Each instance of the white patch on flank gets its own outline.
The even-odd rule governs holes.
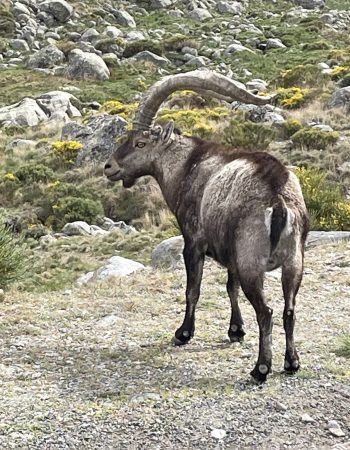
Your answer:
[[[238,330],[238,326],[236,325],[231,325],[231,329],[234,333],[235,332]]]
[[[291,233],[292,235],[293,227],[293,226],[295,222],[295,215],[293,211],[291,209],[287,208],[287,217],[286,224],[282,232],[282,234],[285,236],[289,236]]]
[[[265,224],[268,234],[268,236],[270,236],[271,230],[271,223],[272,219],[273,209],[272,207],[267,207],[265,211]]]
[[[190,333],[188,332],[190,331],[183,331],[183,335],[184,337],[188,337]]]

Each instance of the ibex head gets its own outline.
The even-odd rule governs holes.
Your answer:
[[[215,72],[204,70],[198,70],[190,72],[168,76],[157,82],[144,94],[133,124],[133,130],[129,134],[125,143],[124,142],[105,164],[105,175],[112,181],[123,180],[124,187],[131,187],[139,176],[152,174],[152,167],[158,152],[168,146],[176,135],[174,131],[174,126],[171,122],[163,129],[158,126],[153,126],[159,107],[170,94],[180,89],[190,89],[202,94],[209,95],[230,102],[236,100],[246,103],[261,105],[269,104],[275,97],[261,97],[254,95],[245,89],[244,85]]]
[[[145,175],[149,175],[153,173],[154,162],[159,152],[172,143],[175,137],[174,130],[174,123],[170,122],[163,128],[158,125],[148,130],[131,131],[126,141],[118,147],[117,151],[110,157],[105,166],[105,174],[110,181],[114,181],[123,180],[123,186],[127,188],[132,186],[137,178]]]

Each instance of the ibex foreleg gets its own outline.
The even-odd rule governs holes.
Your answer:
[[[203,268],[205,256],[205,252],[196,245],[185,242],[185,247],[183,253],[187,276],[186,299],[186,311],[184,321],[180,328],[175,332],[174,345],[182,345],[188,343],[191,338],[193,337],[195,329],[195,310],[200,294],[200,287],[202,278]]]

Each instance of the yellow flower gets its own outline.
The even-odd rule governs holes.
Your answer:
[[[14,181],[18,180],[17,179],[17,177],[11,172],[9,172],[5,174],[4,177],[5,180]]]

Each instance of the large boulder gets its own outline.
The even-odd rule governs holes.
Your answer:
[[[38,125],[41,121],[47,120],[47,116],[34,99],[30,98],[24,98],[19,102],[15,104],[0,108],[0,126],[34,126]]]
[[[144,269],[145,267],[144,265],[138,262],[119,256],[114,256],[107,260],[105,265],[97,270],[94,274],[94,279],[103,280],[112,277],[117,277],[129,275],[137,271]]]
[[[157,66],[163,66],[169,64],[170,62],[167,58],[163,57],[162,57],[147,50],[140,52],[135,55],[131,58],[130,59],[132,60],[150,62]]]
[[[40,95],[34,99],[30,98],[25,98],[15,104],[1,108],[0,109],[0,126],[35,126],[44,121],[58,119],[65,121],[69,118],[78,117],[82,115],[76,105],[79,105],[79,101],[70,93],[59,91],[53,91]]]
[[[136,24],[134,19],[133,18],[127,11],[123,10],[113,10],[113,14],[118,24],[122,26],[133,28],[136,28]]]
[[[328,102],[328,107],[333,109],[334,108],[340,108],[345,107],[349,109],[350,109],[350,86],[349,86],[342,88],[335,91],[330,98]]]
[[[109,70],[107,66],[101,57],[93,53],[88,53],[83,51],[79,49],[73,49],[69,54],[69,63],[66,69],[66,75],[70,78],[79,79],[83,79],[108,80],[110,76]]]
[[[73,7],[69,3],[64,0],[47,0],[39,5],[40,11],[46,12],[54,17],[58,22],[62,23],[67,22],[72,15],[73,11]]]
[[[80,117],[81,115],[79,108],[80,104],[79,100],[71,94],[67,92],[61,91],[52,91],[36,97],[36,102],[46,114],[50,118],[55,117],[59,117],[64,119],[69,118]]]
[[[127,121],[116,115],[98,115],[93,117],[84,125],[74,122],[69,122],[63,126],[61,140],[76,140],[83,144],[83,148],[79,153],[77,159],[77,165],[82,165],[85,163],[93,161],[99,162],[103,162],[107,160],[111,154],[115,152],[118,146],[116,140],[117,138],[125,133],[127,125]]]
[[[183,256],[184,240],[182,236],[176,236],[165,240],[156,247],[152,253],[151,259],[151,263],[152,267],[156,268],[169,269],[183,266]]]
[[[243,13],[244,7],[242,3],[236,1],[232,2],[220,1],[217,4],[217,9],[219,13],[226,14],[239,15]]]
[[[51,68],[61,63],[65,60],[65,56],[63,52],[53,45],[48,45],[32,55],[29,59],[27,63],[27,68]]]
[[[192,19],[196,21],[200,21],[201,22],[206,20],[212,18],[212,16],[210,12],[206,9],[202,8],[195,8],[189,14]]]

